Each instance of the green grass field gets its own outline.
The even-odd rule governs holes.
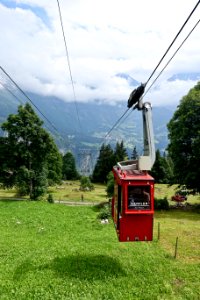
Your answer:
[[[95,184],[95,190],[86,192],[79,191],[80,183],[79,181],[65,181],[60,185],[52,187],[49,187],[48,191],[53,195],[54,200],[61,201],[70,201],[68,202],[74,201],[78,202],[82,201],[82,194],[84,202],[93,202],[95,203],[104,201],[108,201],[106,194],[106,186],[102,184]],[[175,192],[177,187],[176,185],[170,186],[163,184],[155,184],[155,198],[167,198],[170,204],[174,205],[174,202],[170,201],[171,197]],[[5,189],[0,189],[0,198],[14,198],[18,197],[17,193],[15,189],[3,190]],[[195,203],[200,203],[200,195],[194,195],[196,196],[189,195],[187,202],[192,204]],[[43,198],[47,199],[47,195]],[[21,197],[26,199],[27,197]]]
[[[73,207],[60,204],[50,204],[46,202],[16,201],[0,201],[0,299],[25,299],[86,299],[111,299],[115,300],[122,299],[200,299],[200,240],[199,236],[200,222],[200,215],[193,212],[172,211],[155,213],[154,242],[118,243],[113,224],[101,224],[97,218],[98,212],[92,207]],[[179,239],[177,259],[174,259],[174,245],[177,235]],[[161,232],[160,240],[157,242],[157,227],[159,221]]]

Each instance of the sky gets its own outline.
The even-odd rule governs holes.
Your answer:
[[[57,97],[65,101],[75,101],[80,102],[97,101],[113,104],[120,101],[127,101],[131,92],[134,88],[127,79],[118,74],[126,74],[141,83],[146,82],[159,61],[192,10],[196,4],[198,0],[170,0],[166,1],[156,0],[100,0],[59,0],[70,63],[74,92],[71,80],[59,16],[58,4],[56,0],[0,0],[0,37],[1,41],[0,52],[0,64],[24,91],[50,96]],[[200,73],[200,26],[199,24],[163,73],[145,96],[145,100],[150,101],[153,106],[178,104],[181,98],[196,84],[197,80],[182,80],[170,81],[166,80],[175,74],[184,73]],[[147,87],[148,88],[152,82],[199,19],[200,13],[200,4]],[[0,82],[4,80],[1,73]]]

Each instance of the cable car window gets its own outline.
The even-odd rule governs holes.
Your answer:
[[[150,186],[128,186],[128,209],[131,210],[150,210]]]

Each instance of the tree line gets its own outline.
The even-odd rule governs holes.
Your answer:
[[[29,195],[31,199],[36,199],[42,195],[47,191],[47,187],[54,184],[60,184],[62,179],[75,179],[80,178],[75,166],[75,159],[71,153],[66,153],[66,155],[62,156],[49,133],[42,127],[43,123],[36,114],[30,104],[26,103],[24,106],[20,105],[18,109],[18,113],[9,115],[7,121],[2,124],[1,128],[5,134],[0,139],[0,184],[5,188],[17,187],[18,195]]]
[[[167,125],[169,134],[168,133],[169,143],[167,148],[162,156],[159,150],[156,151],[156,160],[150,173],[154,178],[156,183],[178,184],[180,187],[185,186],[189,192],[194,193],[200,192],[200,81],[188,93],[188,94],[182,98],[171,120]],[[103,154],[107,148],[107,155],[111,155],[111,161],[112,159],[112,152],[109,145],[108,145],[101,148],[102,154],[100,153],[93,175],[93,179],[102,182],[106,181],[106,176],[110,176],[107,169],[111,168],[108,162],[108,159],[103,162]],[[137,154],[136,147],[133,152]],[[111,164],[115,164],[114,159]],[[124,157],[119,157],[119,160]]]
[[[100,153],[98,158],[91,178],[93,182],[106,183],[110,177],[109,173],[112,169],[114,165],[121,161],[128,160],[127,150],[125,149],[123,141],[121,143],[117,142],[116,146],[114,150],[112,148],[109,144],[105,145],[103,144],[100,150]],[[156,159],[151,171],[149,172],[154,178],[156,183],[163,183],[168,184],[172,182],[174,178],[173,169],[173,163],[170,157],[165,154],[161,155],[159,148],[156,152]],[[129,159],[137,160],[138,156],[136,147],[134,147],[131,158]]]
[[[42,127],[43,123],[36,114],[30,104],[27,103],[23,106],[19,106],[17,114],[13,114],[9,115],[7,121],[2,124],[0,128],[4,131],[4,136],[0,137],[0,184],[6,188],[16,187],[20,195],[29,195],[31,199],[36,199],[45,193],[49,185],[59,184],[63,178],[67,180],[74,179],[79,179],[80,176],[76,168],[75,158],[72,153],[68,152],[63,156],[59,151],[53,139],[46,130]],[[175,183],[181,186],[184,185],[191,191],[196,192],[200,192],[200,100],[200,81],[194,88],[189,91],[187,95],[183,97],[172,118],[168,124],[169,138],[169,144],[163,156],[158,149],[156,152],[156,161],[150,173],[155,179],[156,183]],[[127,160],[128,156],[123,141],[117,142],[114,149],[108,144],[102,144],[91,178],[93,182],[105,183],[108,179],[109,173],[114,165],[119,161]],[[135,146],[130,159],[137,159],[137,150]]]

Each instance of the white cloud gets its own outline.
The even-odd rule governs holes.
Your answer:
[[[127,0],[120,1],[108,0],[97,1],[91,0],[59,0],[62,14],[76,96],[78,101],[91,101],[97,99],[109,102],[127,100],[132,90],[125,79],[116,77],[116,73],[127,73],[138,81],[145,82],[196,3],[196,0],[172,0],[164,1],[154,0],[150,1],[144,0],[137,1]],[[10,8],[3,6],[0,0],[0,26],[5,29],[0,31],[1,46],[0,50],[1,64],[24,90],[59,97],[66,101],[73,101],[73,93],[61,29],[58,10],[56,1],[40,0],[16,0],[17,5],[26,4],[26,7]],[[174,74],[182,72],[198,72],[200,46],[199,41],[200,29],[199,25],[165,71],[156,84],[157,88],[148,93],[154,105],[178,102],[183,95],[187,93],[189,88],[193,87],[196,82],[167,82],[166,79]],[[170,57],[197,20],[200,10],[199,6],[183,33],[165,61]],[[43,20],[37,11],[38,7],[43,9],[46,13]]]
[[[155,88],[150,91],[149,94],[146,95],[145,100],[146,101],[150,100],[149,101],[153,103],[154,106],[160,106],[171,105],[175,105],[179,102],[176,100],[181,100],[183,96],[187,94],[190,89],[194,86],[194,82],[190,80],[186,81],[177,80],[171,82],[165,81],[161,82],[158,88],[155,84]]]

